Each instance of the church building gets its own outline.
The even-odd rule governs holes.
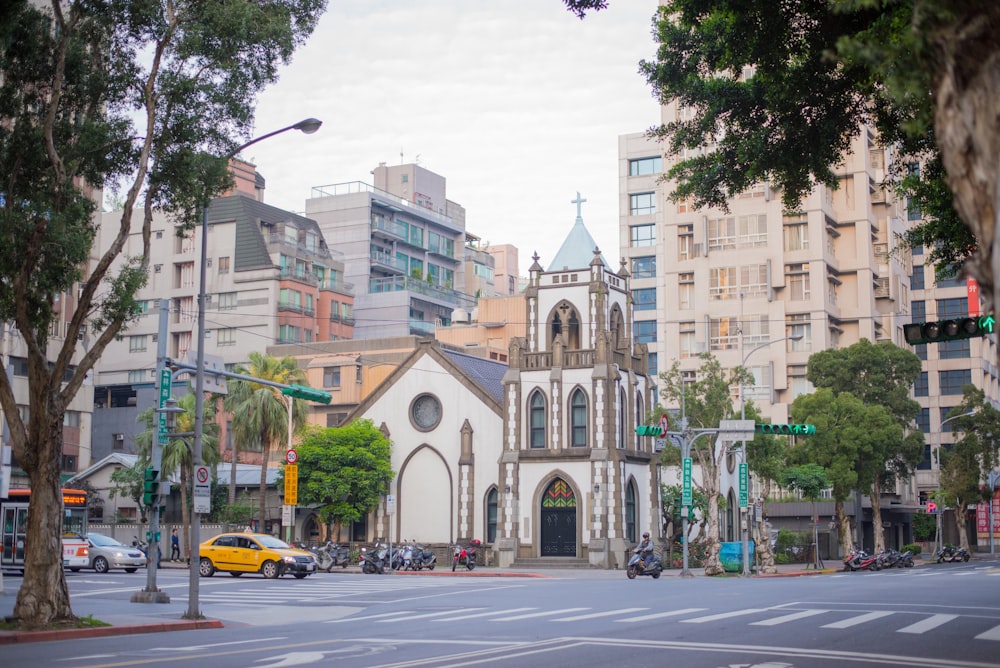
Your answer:
[[[507,364],[479,358],[427,340],[348,417],[371,419],[392,441],[392,466],[396,474],[392,503],[384,503],[375,514],[374,537],[451,545],[478,538],[491,549],[497,566],[537,563],[538,559],[608,568],[622,566],[627,550],[646,529],[659,536],[660,520],[659,467],[652,440],[634,432],[657,401],[648,375],[648,353],[644,344],[633,345],[628,271],[623,264],[616,273],[610,269],[582,221],[579,196],[576,222],[547,271],[534,256],[525,295],[526,336],[511,339]]]

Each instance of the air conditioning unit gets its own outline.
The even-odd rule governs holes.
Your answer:
[[[116,433],[115,435],[114,433],[114,439],[116,443],[123,443],[124,441],[124,434],[120,433]]]

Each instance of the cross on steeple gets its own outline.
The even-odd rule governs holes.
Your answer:
[[[581,204],[588,200],[581,198],[579,191],[578,190],[576,194],[576,198],[570,202],[577,205],[577,219],[582,219],[582,214],[581,210],[582,208]]]

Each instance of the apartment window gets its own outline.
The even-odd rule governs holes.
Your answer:
[[[690,196],[683,199],[677,201],[677,213],[684,213],[691,212],[695,211],[694,202],[694,198]]]
[[[284,227],[284,236],[285,242],[293,245],[297,245],[298,241],[299,233],[298,229],[293,226],[286,224]]]
[[[652,352],[648,354],[648,365],[647,374],[652,378],[656,377],[658,373],[658,368],[657,353],[652,353]]]
[[[794,224],[786,224],[784,227],[784,243],[786,251],[790,251],[805,250],[809,248],[808,226],[803,222]]]
[[[353,304],[347,303],[345,302],[340,304],[340,311],[341,319],[345,321],[350,321],[353,317]]]
[[[927,352],[928,348],[927,344],[918,344],[913,347],[914,354],[916,354],[921,361],[927,361]]]
[[[966,283],[966,279],[961,277],[956,270],[952,269],[951,271],[947,271],[939,278],[935,282],[936,287],[942,288],[951,287],[965,287]]]
[[[808,352],[812,350],[811,343],[812,339],[810,318],[809,314],[790,314],[787,319],[786,326],[786,336],[791,337],[801,336],[803,338],[789,341],[789,350],[793,352]]]
[[[953,370],[939,371],[939,395],[961,395],[963,386],[971,383],[971,369],[959,369]]]
[[[128,382],[131,384],[147,382],[146,381],[148,375],[146,370],[141,369],[137,370],[129,370],[128,375]]]
[[[307,250],[311,252],[316,252],[319,245],[318,236],[315,232],[307,231],[305,234],[305,245]]]
[[[679,274],[678,281],[678,288],[679,308],[684,309],[690,309],[694,307],[695,290],[694,277],[693,272]]]
[[[314,295],[310,294],[305,294],[305,313],[310,314],[314,313]]]
[[[911,290],[921,290],[925,289],[925,274],[923,265],[916,265],[913,269],[913,273],[910,278],[910,286]]]
[[[926,322],[926,302],[923,300],[911,301],[911,316],[914,322]]]
[[[755,214],[738,217],[739,233],[739,247],[763,247],[767,245],[767,222],[766,215],[762,214]]]
[[[654,157],[650,157],[635,159],[629,161],[629,176],[638,176],[658,174],[662,171],[662,159],[659,155]]]
[[[570,443],[571,447],[585,447],[587,444],[587,406],[586,397],[581,389],[577,389],[572,396],[570,406],[570,421],[571,425]]]
[[[930,408],[921,408],[918,414],[916,421],[919,428],[925,433],[930,433]]]
[[[655,225],[651,224],[643,225],[630,226],[630,231],[631,247],[643,247],[655,245],[656,240],[655,235]]]
[[[323,368],[323,387],[328,388],[339,388],[341,384],[341,367],[337,366]]]
[[[630,194],[630,215],[647,215],[656,213],[656,206],[655,193],[650,192],[638,193]]]
[[[80,422],[81,412],[68,410],[64,413],[63,424],[64,427],[75,428],[80,428]]]
[[[634,321],[634,341],[637,343],[652,343],[657,341],[657,333],[656,326],[657,324],[655,320],[647,321]]]
[[[225,256],[220,258],[219,256],[217,266],[218,274],[228,274],[230,270],[230,257]]]
[[[119,451],[125,449],[125,437],[124,433],[113,433],[113,450]]]
[[[136,302],[138,314],[145,314],[149,313],[150,309],[150,300],[139,300]]]
[[[637,289],[632,291],[633,301],[633,311],[656,310],[656,292],[655,288],[647,288],[645,289]]]
[[[753,377],[753,382],[751,386],[745,386],[744,391],[747,398],[753,400],[758,404],[766,402],[771,403],[773,381],[772,376],[772,368],[770,364],[762,366],[752,366],[747,369]]]
[[[767,343],[771,340],[769,329],[770,322],[767,315],[748,315],[743,317],[743,329],[742,333],[744,346],[752,346]]]
[[[971,348],[969,338],[960,340],[944,341],[937,344],[938,354],[939,359],[963,359],[971,357]]]
[[[147,335],[131,335],[129,338],[129,352],[132,353],[145,352],[147,349]]]
[[[693,225],[684,225],[679,227],[678,232],[678,259],[682,261],[693,258],[694,246]]]
[[[654,278],[656,275],[656,256],[644,256],[642,257],[633,257],[631,271],[633,279],[648,278]]]
[[[758,264],[744,266],[740,268],[740,290],[748,297],[759,297],[767,295],[768,287],[768,269],[766,264]]]
[[[217,330],[217,346],[230,346],[236,344],[236,336],[237,328],[222,328]]]
[[[708,220],[708,246],[709,250],[715,250],[736,249],[736,219],[732,217]]]
[[[238,292],[227,292],[225,293],[219,293],[218,298],[218,310],[228,310],[237,308],[238,304]]]
[[[803,377],[789,377],[789,388],[792,400],[800,396],[814,392],[814,388],[807,378]]]
[[[546,444],[545,431],[546,420],[545,409],[545,401],[541,392],[535,391],[529,400],[529,444],[531,448],[544,448]]]
[[[288,307],[298,310],[301,310],[302,298],[302,294],[297,291],[285,288],[280,291],[279,303],[281,306]]]
[[[720,267],[710,269],[710,277],[709,294],[711,299],[715,300],[734,299],[737,295],[737,290],[736,267]]]
[[[61,471],[66,472],[77,472],[77,457],[74,455],[61,455]]]
[[[697,348],[695,322],[682,322],[679,324],[680,332],[679,340],[680,358],[691,358],[696,357],[698,353]]]
[[[279,325],[279,343],[300,343],[301,341],[299,328],[291,325]]]
[[[937,316],[938,320],[965,317],[968,315],[968,300],[966,296],[960,298],[940,299],[936,300]]]
[[[914,385],[914,397],[925,397],[929,396],[929,376],[927,371],[921,372],[915,380]]]
[[[738,348],[739,340],[739,323],[737,317],[725,317],[716,319],[710,319],[710,348],[712,351],[723,350],[734,350]]]
[[[810,298],[811,294],[810,286],[809,263],[803,263],[797,264],[786,265],[786,280],[789,290],[789,296],[791,300],[805,300]]]
[[[424,231],[421,227],[411,224],[409,230],[409,244],[422,248],[424,245]]]

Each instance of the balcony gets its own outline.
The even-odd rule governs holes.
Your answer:
[[[336,292],[345,295],[354,295],[354,285],[351,283],[347,283],[339,279],[324,279],[318,283],[319,290],[326,290]]]
[[[404,226],[396,222],[382,218],[373,217],[371,223],[372,236],[381,236],[386,238],[408,242],[407,230]]]
[[[435,298],[457,306],[468,307],[475,307],[478,303],[474,297],[447,287],[440,286],[407,276],[395,276],[397,277],[373,278],[369,280],[369,294],[378,294],[399,291],[408,291]]]
[[[280,269],[280,279],[293,280],[300,283],[314,287],[318,287],[319,281],[316,275],[305,270],[301,270],[285,267]]]
[[[371,261],[373,266],[389,271],[396,272],[402,274],[406,274],[408,270],[408,266],[407,261],[397,258],[391,254],[372,250],[370,254]]]

